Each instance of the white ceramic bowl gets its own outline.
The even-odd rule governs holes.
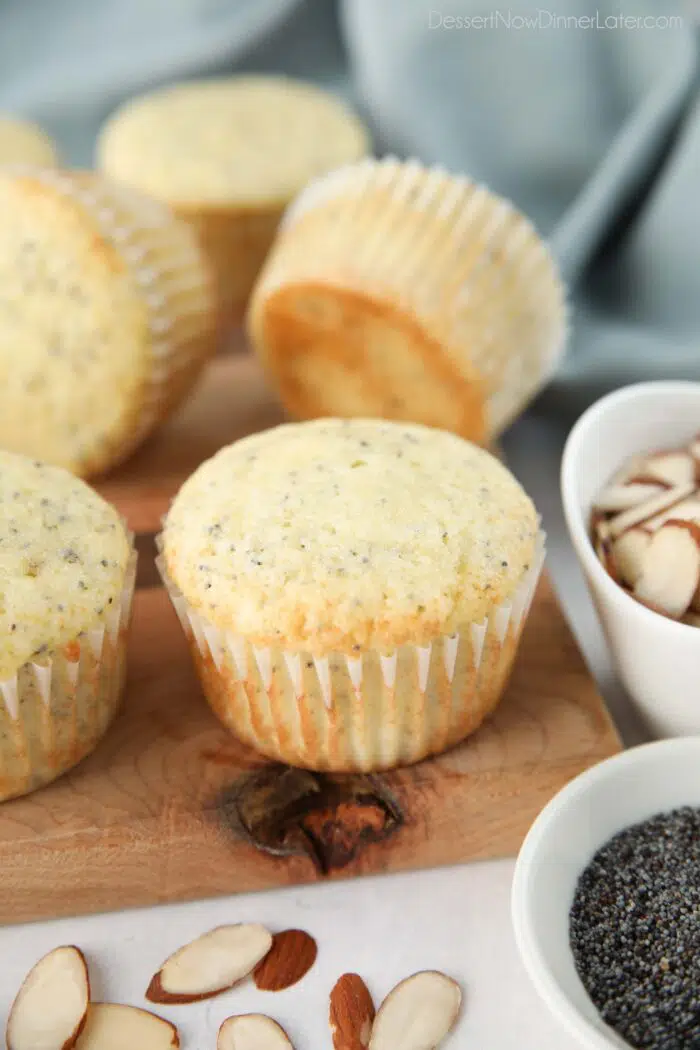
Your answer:
[[[700,806],[700,736],[643,745],[605,761],[576,778],[547,805],[530,830],[517,860],[512,892],[512,910],[514,929],[519,952],[536,990],[563,1027],[587,1050],[609,1050],[630,1047],[615,1032],[602,1022],[576,972],[569,941],[568,918],[578,878],[597,850],[618,832],[649,817],[683,805]]]
[[[570,433],[564,450],[561,475],[563,505],[570,537],[584,572],[623,683],[638,708],[652,737],[666,737],[700,733],[700,628],[677,623],[651,611],[633,599],[611,579],[596,556],[588,534],[592,503],[615,471],[636,454],[681,445],[700,432],[700,382],[652,382],[626,387],[600,400],[584,413]]]

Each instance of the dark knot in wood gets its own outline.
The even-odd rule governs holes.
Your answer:
[[[247,776],[224,792],[219,801],[219,809],[228,827],[239,833],[260,850],[275,855],[307,855],[322,875],[344,868],[358,855],[366,844],[380,842],[391,836],[405,822],[400,807],[380,778],[368,775],[344,776],[314,773],[279,765],[272,765]]]

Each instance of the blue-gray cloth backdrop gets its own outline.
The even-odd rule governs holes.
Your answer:
[[[672,3],[658,0],[461,0],[112,0],[0,0],[0,107],[38,119],[58,138],[67,161],[89,163],[99,123],[126,97],[170,80],[231,70],[280,71],[315,80],[350,98],[371,122],[378,150],[414,156],[472,176],[514,199],[549,238],[573,293],[574,329],[568,354],[539,407],[571,416],[606,389],[641,378],[700,377],[700,125],[695,24],[700,14],[700,0]]]

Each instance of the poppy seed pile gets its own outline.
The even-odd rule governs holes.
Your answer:
[[[614,836],[596,855],[580,877],[570,915],[570,940],[580,978],[604,1021],[636,1050],[700,1050],[700,809],[684,807],[637,824]]]

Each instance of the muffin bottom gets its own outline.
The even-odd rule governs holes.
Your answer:
[[[425,646],[405,645],[387,655],[372,650],[356,657],[336,653],[326,657],[274,648],[256,648],[242,638],[218,630],[190,607],[167,573],[162,556],[157,562],[189,644],[206,699],[219,720],[239,739],[270,759],[310,770],[346,773],[379,771],[415,763],[454,746],[471,734],[496,707],[507,684],[544,560],[544,535],[540,533],[536,554],[510,602],[495,607],[483,623],[465,625],[456,635],[438,637]]]
[[[123,631],[115,644],[106,640],[103,654],[98,658],[91,652],[81,653],[79,670],[76,662],[77,681],[72,681],[68,660],[54,662],[49,703],[42,696],[34,665],[26,664],[18,674],[18,713],[15,719],[5,706],[0,707],[0,801],[26,794],[52,781],[76,765],[93,750],[105,733],[117,712],[124,684],[126,639]]]
[[[328,710],[313,690],[295,699],[299,716],[293,722],[283,696],[276,693],[274,684],[264,693],[253,675],[242,684],[229,669],[218,670],[211,656],[203,656],[195,644],[192,653],[207,700],[218,719],[242,742],[272,760],[319,772],[352,773],[377,772],[414,764],[451,748],[476,731],[497,705],[507,683],[517,648],[517,638],[511,633],[502,645],[491,646],[478,673],[465,667],[450,684],[436,681],[434,690],[422,692],[411,679],[417,675],[405,666],[394,689],[379,689],[376,696],[356,695],[335,680],[333,709]],[[486,682],[477,688],[477,678],[483,675]],[[277,670],[273,665],[273,684]]]
[[[51,782],[68,771],[94,750],[113,720],[119,708],[125,684],[128,628],[135,582],[136,554],[132,549],[120,599],[106,624],[84,633],[58,650],[23,665],[13,677],[0,683],[0,802],[26,794]]]
[[[402,305],[374,298],[370,294],[318,282],[298,282],[269,293],[254,311],[250,321],[254,340],[263,352],[283,399],[293,414],[303,419],[327,416],[354,417],[370,416],[436,425],[482,445],[487,439],[486,395],[483,383],[475,371],[457,365],[458,355],[448,353]]]

